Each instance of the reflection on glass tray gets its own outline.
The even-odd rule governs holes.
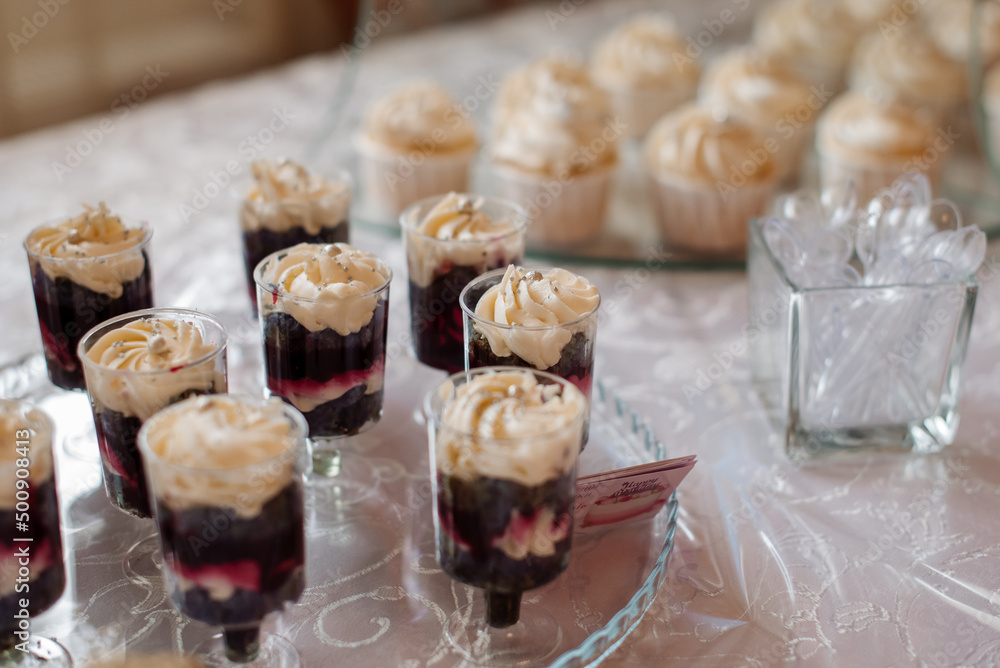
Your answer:
[[[673,248],[661,239],[646,194],[646,177],[642,169],[638,144],[631,143],[623,150],[602,235],[593,241],[570,246],[548,247],[528,244],[528,259],[556,264],[565,262],[614,266],[642,266],[648,269],[742,269],[746,263],[743,256],[702,256],[683,249]],[[967,224],[977,224],[991,239],[1000,235],[1000,187],[993,178],[985,157],[970,142],[957,147],[944,171],[942,188],[939,195],[953,200],[958,204]],[[370,229],[399,236],[398,222],[380,213],[371,203],[360,201],[353,204],[352,221]],[[778,192],[788,192],[801,187],[816,188],[819,182],[815,157],[811,154],[806,157],[797,183],[785,183]],[[494,194],[487,163],[479,162],[475,167],[473,186],[476,193]]]
[[[380,423],[351,446],[372,466],[380,486],[348,504],[339,504],[336,489],[317,492],[307,503],[307,588],[300,601],[281,616],[279,631],[298,647],[305,665],[405,665],[456,665],[462,662],[445,640],[442,625],[451,612],[481,593],[452,580],[438,568],[435,556],[425,430],[411,418],[419,400],[441,375],[404,354],[393,359],[387,370],[386,414]],[[78,661],[111,650],[147,651],[191,648],[212,634],[213,628],[185,620],[174,611],[165,595],[162,577],[153,578],[143,587],[124,579],[121,556],[145,526],[111,508],[104,494],[93,426],[86,394],[60,391],[47,382],[43,357],[35,353],[0,371],[0,396],[24,396],[50,413],[56,421],[59,492],[69,561],[67,593],[53,611],[36,619],[32,631],[61,637]],[[550,585],[525,593],[525,603],[542,605],[559,619],[564,633],[553,666],[592,665],[631,632],[647,610],[666,577],[678,509],[676,495],[654,519],[600,533],[577,535],[567,571]],[[580,460],[581,475],[668,458],[667,452],[643,420],[599,382],[595,384],[590,441]],[[254,373],[256,337],[234,337],[230,358],[246,372]]]

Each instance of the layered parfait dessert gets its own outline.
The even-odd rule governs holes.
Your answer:
[[[431,454],[431,477],[435,481],[437,554],[442,569],[455,580],[486,590],[486,622],[493,627],[510,627],[519,621],[521,593],[553,581],[567,567],[571,543],[577,455],[588,400],[570,383],[546,373],[514,368],[480,369],[452,376],[428,396],[426,404]]]
[[[28,630],[19,626],[19,620],[25,613],[32,618],[50,608],[62,594],[66,583],[55,476],[51,447],[53,435],[51,420],[39,410],[19,401],[0,399],[0,525],[5,529],[0,534],[0,663],[10,651],[18,661],[25,655],[14,647],[28,640]],[[25,470],[28,476],[18,473]]]
[[[505,200],[464,194],[448,193],[416,204],[405,211],[400,218],[407,258],[412,340],[417,359],[423,363],[453,373],[463,368],[465,363],[464,337],[459,296],[466,285],[485,272],[519,262],[523,259],[527,218],[518,206]]]
[[[346,172],[339,172],[328,179],[308,171],[301,164],[285,159],[278,161],[259,160],[251,164],[254,183],[240,207],[239,219],[244,245],[244,258],[251,298],[256,306],[256,291],[253,279],[253,270],[267,255],[300,243],[335,243],[349,241],[349,210],[351,198],[351,182]]]
[[[214,318],[198,312],[181,309],[150,309],[118,317],[91,330],[81,342],[79,355],[84,364],[88,391],[91,401],[102,462],[105,487],[109,500],[119,509],[140,517],[152,517],[141,458],[136,446],[136,437],[143,423],[162,408],[194,395],[222,393],[227,389],[226,351],[227,337],[223,326]]]
[[[471,283],[463,292],[460,301],[464,313],[468,368],[499,365],[529,367],[555,374],[573,383],[589,398],[591,390],[598,311],[601,298],[596,287],[584,277],[560,268],[539,270],[510,265],[505,269],[489,272]]]
[[[379,420],[382,410],[389,288],[392,270],[375,255],[349,245],[339,244],[301,244],[271,255],[260,264],[255,272],[264,340],[266,384],[269,391],[299,409],[306,417],[312,439],[356,434]]]
[[[153,231],[146,223],[130,229],[101,202],[98,208],[86,207],[84,213],[66,221],[39,227],[30,233],[24,244],[29,260],[33,290],[49,376],[54,384],[64,389],[84,389],[83,369],[76,353],[79,340],[89,328],[112,317],[128,312],[152,307],[152,281],[147,247]]]
[[[300,414],[277,399],[217,395],[190,398],[158,413],[144,424],[139,440],[156,513],[169,592],[178,610],[191,619],[223,627],[228,659],[245,662],[257,657],[260,625],[265,616],[298,599],[304,588],[304,524],[302,468],[306,426]]]

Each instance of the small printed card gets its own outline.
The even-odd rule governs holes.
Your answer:
[[[652,517],[662,509],[671,495],[696,462],[696,455],[634,466],[581,477],[577,481],[577,493],[574,514],[576,531],[581,532],[605,528],[623,523],[643,520]]]

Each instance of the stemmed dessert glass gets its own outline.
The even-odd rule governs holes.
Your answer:
[[[224,629],[194,650],[210,666],[250,666],[296,668],[301,664],[297,651],[286,638],[260,630],[263,619],[299,598],[305,586],[305,547],[303,473],[307,467],[307,424],[299,411],[277,399],[232,395],[191,397],[162,411],[144,424],[138,437],[159,530],[168,589],[174,606],[188,618]]]
[[[109,320],[90,330],[79,342],[78,355],[83,363],[101,457],[105,490],[113,507],[141,521],[143,537],[127,550],[123,563],[123,571],[132,582],[144,585],[160,574],[150,500],[141,456],[136,443],[136,437],[143,423],[166,406],[193,395],[225,393],[227,389],[227,333],[222,324],[212,316],[190,309],[156,308],[132,312]],[[200,336],[199,354],[190,359],[180,359],[174,365],[144,368],[141,358],[144,354],[154,359],[158,354],[152,323],[175,327],[184,337]]]
[[[268,282],[264,275],[270,262],[280,262],[286,251],[280,251],[265,258],[254,271],[263,337],[267,394],[281,398],[301,411],[307,422],[313,462],[306,482],[321,503],[312,506],[320,515],[326,508],[337,514],[341,508],[366,498],[376,490],[376,473],[364,457],[351,450],[360,435],[372,428],[381,418],[383,411],[383,388],[386,351],[389,296],[392,271],[383,261],[376,261],[384,282],[366,293],[313,299],[293,295]],[[357,331],[344,334],[330,327],[311,331],[295,317],[307,318],[302,314],[335,313],[348,317],[370,310],[370,319]]]
[[[554,374],[574,384],[590,400],[593,381],[593,371],[600,299],[590,311],[561,323],[529,325],[498,323],[488,314],[477,308],[484,295],[491,289],[500,285],[507,269],[501,268],[484,274],[469,283],[460,295],[460,304],[463,314],[467,369],[499,365],[516,366],[536,369]],[[527,274],[534,280],[541,278],[548,270],[534,269]],[[581,446],[585,448],[589,432],[589,410]]]
[[[139,238],[137,244],[124,250],[104,255],[57,257],[39,252],[39,248],[45,246],[44,236],[49,235],[53,224],[42,225],[30,233],[24,244],[28,256],[34,296],[48,372],[53,384],[66,390],[83,390],[85,386],[84,372],[77,352],[79,341],[88,329],[114,316],[153,306],[152,283],[148,246],[152,236],[152,226],[144,222],[132,230]]]
[[[30,634],[30,625],[35,616],[51,608],[63,593],[66,582],[52,446],[53,422],[40,410],[22,401],[0,399],[0,435],[3,439],[0,454],[0,524],[9,530],[0,535],[0,573],[7,577],[0,579],[0,665],[68,667],[73,663],[65,649],[54,640]],[[27,589],[15,587],[15,583],[27,585]]]
[[[404,210],[399,219],[407,258],[409,297],[413,348],[418,361],[453,374],[466,366],[462,313],[458,297],[467,284],[488,271],[520,263],[523,259],[528,218],[523,209],[512,202],[499,198],[453,193],[446,196],[436,196],[419,201]],[[457,209],[448,213],[485,216],[496,229],[461,231],[443,238],[429,234],[420,225],[446,198],[455,198]]]
[[[552,581],[567,567],[572,533],[577,458],[587,404],[581,393],[567,381],[546,372],[508,367],[491,367],[453,374],[428,393],[424,403],[429,438],[431,478],[435,500],[434,520],[438,561],[452,579],[483,589],[485,597],[452,613],[446,625],[446,637],[465,658],[481,665],[522,665],[542,660],[558,648],[562,633],[558,622],[539,605],[521,606],[522,593]],[[455,398],[487,377],[494,383],[498,375],[544,386],[543,401],[562,400],[566,407],[561,420],[521,415],[516,404],[523,388],[502,383],[456,412],[449,409]],[[517,421],[523,418],[532,425],[514,436],[489,428],[503,416]],[[467,418],[470,411],[489,415],[476,424],[454,419],[457,413]],[[501,407],[512,400],[515,407]]]
[[[239,221],[243,242],[243,252],[249,290],[255,312],[257,308],[257,291],[253,273],[257,265],[268,255],[300,243],[325,243],[348,242],[350,229],[349,212],[352,194],[352,179],[346,170],[335,169],[321,176],[307,171],[304,166],[285,160],[275,163],[260,161],[251,164],[255,183],[247,192],[240,193]]]

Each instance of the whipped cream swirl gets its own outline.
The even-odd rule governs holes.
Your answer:
[[[828,156],[847,161],[860,161],[865,163],[900,164],[921,156],[934,141],[935,131],[930,117],[907,105],[893,102],[876,102],[857,92],[850,92],[838,97],[825,112],[819,121],[817,143],[820,150]]]
[[[148,242],[152,232],[148,227],[127,228],[119,217],[112,214],[102,201],[97,209],[85,205],[85,213],[58,224],[39,227],[30,233],[24,245],[33,259],[39,261],[42,269],[52,280],[63,277],[95,292],[118,298],[123,294],[123,284],[136,279],[145,270],[145,259],[140,249]]]
[[[538,369],[545,370],[559,362],[563,348],[571,339],[575,332],[587,329],[591,323],[586,316],[596,312],[600,303],[600,296],[596,287],[585,278],[560,268],[552,268],[543,272],[509,265],[500,282],[486,291],[474,309],[477,320],[474,326],[488,341],[494,354],[500,357],[506,357],[513,353]]]
[[[16,471],[19,467],[16,460],[24,458],[15,446],[18,441],[26,441],[29,476],[29,484],[36,487],[50,480],[53,474],[53,464],[51,448],[53,434],[51,421],[41,410],[16,400],[0,399],[0,482],[0,510],[13,510],[16,505]]]
[[[831,83],[840,76],[851,55],[855,41],[857,28],[853,17],[842,7],[841,3],[828,0],[779,0],[761,10],[755,20],[753,42],[759,49],[783,60],[796,69],[813,83]],[[812,78],[821,73],[823,79]]]
[[[434,82],[418,81],[398,86],[374,103],[367,112],[364,123],[364,137],[371,142],[397,150],[417,149],[426,152],[441,152],[471,149],[476,145],[475,128],[472,122],[446,89]]]
[[[243,518],[253,517],[297,476],[299,446],[305,432],[304,420],[293,421],[285,411],[294,411],[278,398],[260,399],[227,395],[207,395],[188,399],[158,413],[143,425],[139,440],[153,494],[164,504],[176,511],[199,507],[232,508]]]
[[[442,273],[451,265],[482,267],[500,266],[523,254],[526,217],[511,206],[510,216],[493,218],[484,210],[485,198],[449,192],[420,219],[418,208],[411,209],[408,216],[404,214],[402,224],[412,233],[404,235],[410,281],[421,287],[428,287],[438,273]]]
[[[532,487],[566,475],[576,463],[588,403],[583,394],[570,384],[541,384],[530,370],[501,369],[480,374],[458,388],[446,383],[442,388],[444,403],[438,427],[434,432],[437,469],[444,474],[469,480],[481,477],[509,480]]]
[[[251,164],[254,184],[241,206],[240,215],[240,226],[245,231],[254,231],[262,228],[279,232],[301,227],[310,235],[318,235],[322,229],[335,227],[347,220],[351,196],[351,186],[348,180],[329,180],[315,174],[311,174],[300,164],[285,159],[277,162],[260,160]]]
[[[383,289],[391,279],[392,273],[388,266],[373,254],[344,243],[328,244],[313,244],[303,243],[273,255],[261,269],[260,279],[273,298],[263,300],[263,308],[288,313],[311,332],[331,329],[344,336],[360,331],[371,320]]]
[[[606,92],[595,84],[582,61],[574,57],[556,54],[540,58],[509,75],[502,85],[494,114],[496,119],[491,141],[490,154],[494,161],[531,172],[555,175],[577,174],[611,165],[617,161],[617,145],[623,131],[611,116],[610,98]]]
[[[623,86],[642,89],[655,89],[694,88],[698,83],[701,68],[685,52],[688,44],[672,19],[663,14],[640,14],[617,28],[598,45],[593,61],[593,75],[604,87],[615,88]]]
[[[734,117],[717,120],[711,110],[691,103],[672,112],[662,118],[652,130],[647,140],[645,150],[647,167],[653,174],[684,179],[690,183],[713,188],[717,182],[729,182],[733,172],[744,161],[751,160],[750,152],[767,154],[763,136],[751,125]],[[766,182],[776,178],[776,162],[768,153],[768,158],[749,174],[741,172],[749,182]]]
[[[178,316],[148,316],[131,321],[102,335],[84,355],[88,391],[97,411],[106,408],[143,421],[187,392],[208,393],[224,392],[226,388],[225,359],[216,359],[215,353],[221,352],[226,344],[225,339],[218,341],[206,341],[200,328],[194,321]]]

